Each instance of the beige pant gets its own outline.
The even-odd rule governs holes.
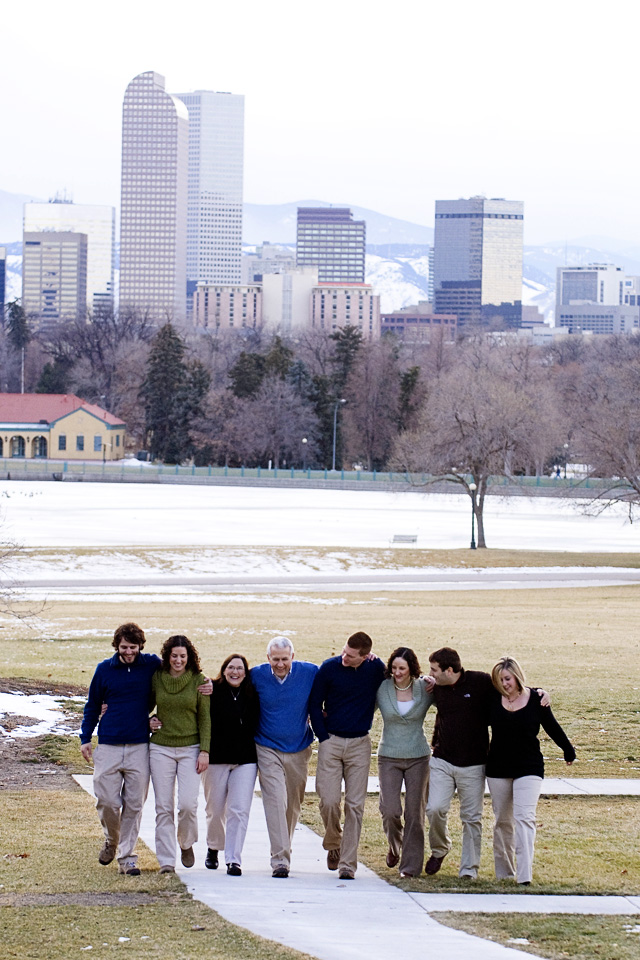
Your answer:
[[[200,776],[197,772],[196,765],[200,750],[199,745],[172,747],[151,743],[149,749],[151,776],[155,795],[156,815],[156,855],[160,866],[175,866],[176,856],[176,834],[174,822],[175,796],[175,786],[177,781],[178,791],[177,840],[181,849],[191,848],[198,838],[197,811]]]
[[[297,753],[287,753],[257,744],[258,772],[261,793],[271,848],[271,869],[283,868],[290,869],[292,837],[298,821],[305,792],[309,762],[311,755],[311,746]]]
[[[454,794],[457,789],[459,798],[462,827],[462,849],[459,875],[476,878],[479,866],[481,851],[482,821],[485,781],[485,765],[463,767],[455,766],[439,758],[431,757],[430,776],[427,810],[431,851],[434,856],[443,857],[450,851],[452,845],[447,829],[447,817]]]
[[[512,879],[515,875],[518,883],[530,882],[532,878],[532,868],[536,831],[536,809],[541,789],[542,779],[537,776],[527,776],[515,779],[497,778],[487,778],[494,814],[494,830],[493,843],[495,874],[498,879]]]
[[[379,807],[390,850],[400,858],[399,871],[413,876],[420,876],[423,867],[424,855],[426,799],[429,779],[429,756],[407,759],[397,759],[378,756],[378,768],[380,792]],[[403,823],[402,785],[404,781],[405,787],[404,810],[404,828]]]
[[[117,858],[119,862],[137,859],[134,850],[138,837],[143,807],[147,797],[149,782],[149,743],[115,745],[99,744],[94,753],[94,766],[93,785],[96,798],[96,806],[105,836],[105,840],[117,847]]]
[[[223,850],[225,863],[234,863],[241,864],[241,854],[247,830],[257,771],[256,763],[234,764],[210,764],[202,776],[206,806],[207,830],[207,845],[209,849]]]
[[[371,757],[371,744],[369,736],[348,739],[330,735],[328,739],[319,744],[316,780],[316,791],[319,797],[319,808],[325,828],[323,849],[340,851],[339,870],[347,870],[355,874],[357,867],[357,856],[366,796]],[[344,808],[344,829],[341,828],[341,796],[343,779],[345,787]]]

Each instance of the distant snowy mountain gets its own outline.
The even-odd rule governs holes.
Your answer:
[[[431,244],[433,240],[433,228],[417,224],[346,203],[342,204],[330,204],[324,201],[302,200],[285,204],[274,205],[244,204],[243,238],[246,243],[259,244],[265,241],[285,244],[296,243],[297,208],[305,206],[315,207],[344,206],[351,208],[355,220],[366,220],[366,244]]]

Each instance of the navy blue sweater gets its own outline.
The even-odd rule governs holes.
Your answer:
[[[311,721],[315,733],[320,743],[328,738],[330,734],[346,738],[355,738],[365,736],[371,728],[375,707],[377,690],[384,678],[385,668],[380,659],[365,660],[356,668],[343,666],[340,655],[326,660],[320,666],[314,682],[309,702]]]
[[[80,733],[81,744],[89,743],[98,721],[98,742],[110,745],[144,743],[149,741],[149,714],[152,676],[162,664],[158,655],[140,653],[132,664],[123,663],[116,652],[112,657],[98,664],[91,683]],[[109,708],[101,719],[100,714],[103,702]]]

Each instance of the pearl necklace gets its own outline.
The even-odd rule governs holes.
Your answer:
[[[398,686],[394,679],[394,686],[397,691],[401,692],[405,692],[411,688],[414,681],[410,681],[408,685],[404,687]]]

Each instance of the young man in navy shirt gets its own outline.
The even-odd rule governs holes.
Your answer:
[[[319,741],[316,788],[320,801],[319,806],[325,829],[323,846],[327,851],[327,865],[330,870],[339,869],[340,880],[354,879],[357,866],[357,855],[366,795],[371,756],[371,744],[369,733],[372,724],[378,687],[384,678],[385,667],[381,660],[370,656],[372,640],[365,632],[357,632],[348,639],[340,655],[325,660],[320,667],[314,682],[309,703],[312,726]],[[341,795],[343,778],[345,783],[344,829],[341,828]]]

